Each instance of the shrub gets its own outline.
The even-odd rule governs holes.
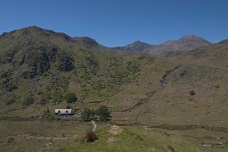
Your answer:
[[[67,55],[63,53],[61,54],[59,54],[58,57],[58,70],[68,72],[74,69],[75,68],[74,63],[74,58]]]
[[[65,97],[66,97],[67,104],[68,103],[75,103],[77,100],[78,99],[74,93],[67,93]]]
[[[34,98],[30,95],[28,95],[23,102],[22,101],[23,106],[29,106],[29,105],[34,103]]]
[[[5,103],[6,105],[10,105],[16,102],[17,101],[13,98],[15,97],[11,97],[7,99],[6,98]]]
[[[217,89],[221,87],[217,84],[215,87]]]
[[[189,92],[191,96],[197,95],[196,94],[194,90],[193,90],[192,90]]]
[[[82,121],[89,121],[93,119],[94,119],[95,112],[93,111],[95,110],[85,109],[84,109],[81,114]]]
[[[49,108],[47,106],[47,108],[44,112],[42,116],[42,117],[47,119],[50,120],[57,120],[57,121],[61,119],[57,116],[52,115]]]
[[[44,112],[42,116],[45,118],[50,118],[51,116],[50,110],[47,106],[47,108]]]
[[[43,105],[47,103],[45,98],[44,97],[43,95],[39,100],[38,104]]]
[[[89,131],[86,131],[84,135],[82,137],[82,141],[85,142],[94,142],[97,138],[96,133],[93,131],[91,130],[87,130]]]
[[[110,113],[110,112],[107,107],[108,106],[100,106],[97,110],[85,109],[82,111],[81,116],[82,121],[88,121],[95,120],[106,121],[110,119],[111,118]]]
[[[66,109],[71,109],[71,105],[69,104],[67,104]]]
[[[110,117],[110,113],[107,107],[108,106],[100,106],[95,112],[95,114],[99,116],[99,120],[103,121],[107,121],[111,116]]]
[[[11,83],[6,86],[6,90],[10,92],[12,92],[12,91],[17,89],[17,87],[15,83],[16,82],[13,82]]]
[[[14,137],[10,137],[7,139],[7,143],[10,143],[15,142],[15,138]]]

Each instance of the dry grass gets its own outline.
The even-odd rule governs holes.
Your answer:
[[[44,152],[57,151],[60,147],[68,143],[78,139],[78,138],[85,129],[89,129],[91,126],[91,124],[83,124],[78,122],[72,121],[47,121],[43,120],[23,121],[6,121],[0,120],[0,151],[12,152],[31,151],[40,151]]]

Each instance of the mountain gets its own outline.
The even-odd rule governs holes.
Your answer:
[[[224,41],[207,46],[194,49],[189,51],[184,52],[178,51],[180,52],[173,52],[167,55],[168,58],[174,60],[178,60],[183,63],[196,64],[205,66],[209,66],[219,68],[223,68],[228,69],[228,46],[228,40],[222,40]]]
[[[204,39],[200,37],[193,35],[188,35],[183,37],[178,40],[168,41],[162,44],[158,45],[155,49],[151,50],[150,54],[159,54],[159,55],[167,53],[171,51],[187,51],[195,49],[201,47],[210,45],[211,43]]]
[[[71,107],[79,115],[84,108],[96,109],[102,105],[106,105],[111,107],[112,121],[116,123],[151,125],[160,125],[164,124],[175,125],[203,125],[224,127],[228,127],[227,116],[227,89],[228,75],[226,59],[227,41],[223,41],[217,44],[203,46],[190,51],[182,51],[170,53],[166,58],[157,57],[147,54],[122,55],[112,53],[113,49],[104,47],[91,38],[85,37],[71,37],[65,34],[43,29],[38,27],[33,26],[2,34],[0,40],[0,118],[11,116],[30,117],[37,118],[43,114],[47,107],[52,111],[56,108],[62,108]],[[204,44],[202,39],[198,39],[194,36],[189,36],[176,41],[172,41],[166,42],[166,47],[179,45],[182,48],[192,48],[198,44]],[[155,47],[138,41],[128,46],[124,49],[133,51],[142,50],[148,50]],[[75,104],[67,102],[66,96],[73,92],[78,99]],[[204,60],[208,62],[199,62]]]
[[[132,42],[134,43],[121,47],[116,47],[111,49],[113,49],[120,53],[133,54],[147,53],[155,46],[151,45],[150,45],[144,42],[142,42],[138,40],[139,41]]]
[[[5,46],[6,48],[4,49],[11,49],[6,47],[6,46],[10,47],[25,46],[31,45],[36,43],[37,45],[44,46],[50,45],[60,45],[64,43],[71,44],[77,44],[78,47],[82,47],[87,48],[87,47],[91,48],[96,47],[100,47],[101,45],[99,44],[94,40],[90,38],[86,37],[77,37],[73,38],[65,34],[66,33],[58,32],[58,33],[51,30],[48,30],[44,29],[34,26],[29,26],[31,27],[23,28],[19,30],[12,31],[8,33],[3,33],[0,37],[0,39],[3,44],[4,41],[4,45],[1,45],[1,47]],[[13,41],[15,43],[12,45]]]
[[[87,48],[90,48],[97,47],[101,44],[99,44],[93,39],[89,37],[76,37],[72,38],[75,39],[73,40],[77,42],[78,40],[80,42],[81,40],[83,44],[87,46]]]
[[[2,34],[0,38],[0,78],[0,106],[3,106],[2,110],[7,111],[9,107],[13,108],[14,106],[21,107],[26,107],[33,103],[41,104],[50,103],[59,103],[65,100],[66,93],[77,92],[77,96],[80,102],[87,101],[101,101],[119,91],[122,86],[134,80],[138,71],[137,62],[130,59],[125,59],[121,56],[116,56],[111,53],[108,48],[101,45],[91,38],[85,37],[77,37],[73,38],[63,33],[58,33],[50,30],[46,30],[35,26],[33,26]],[[15,102],[18,104],[11,104]],[[12,105],[12,107],[6,105]]]
[[[146,53],[154,55],[162,56],[166,56],[166,54],[175,51],[186,51],[196,49],[196,48],[210,45],[211,43],[204,39],[200,37],[193,35],[188,35],[183,37],[178,40],[170,40],[163,43],[159,45],[151,45],[143,42],[137,41],[133,43],[123,47],[119,47],[115,48],[114,49],[118,52],[129,54],[133,54]]]

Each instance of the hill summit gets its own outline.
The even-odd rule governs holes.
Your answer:
[[[113,49],[117,51],[118,52],[120,52],[129,54],[133,54],[146,53],[154,55],[163,56],[170,52],[171,51],[187,51],[195,49],[199,47],[202,47],[210,45],[211,43],[204,39],[195,35],[191,34],[183,37],[177,40],[170,40],[163,43],[159,45],[151,45],[143,42],[137,41],[133,43],[122,47],[117,47]]]

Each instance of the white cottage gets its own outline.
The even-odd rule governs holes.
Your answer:
[[[72,109],[55,109],[55,114],[62,115],[71,115],[72,113]]]

